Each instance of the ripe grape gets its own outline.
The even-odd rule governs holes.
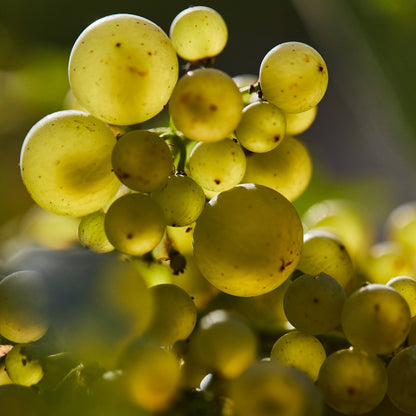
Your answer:
[[[169,38],[158,25],[145,18],[130,14],[114,14],[96,20],[82,32],[74,44],[70,55],[68,73],[72,90],[79,103],[93,115],[107,123],[119,125],[132,125],[148,120],[160,112],[167,103],[171,95],[178,77],[178,62],[176,53]]]
[[[169,103],[169,111],[175,126],[188,138],[196,141],[211,142],[219,141],[231,135],[239,123],[242,115],[243,101],[239,89],[231,77],[223,71],[212,68],[201,68],[186,73],[177,83]]]
[[[261,153],[267,152],[272,150],[280,144],[286,133],[286,121],[284,113],[274,105],[264,101],[258,101],[246,106],[243,111],[242,118],[237,128],[235,133],[241,145],[249,151]]]
[[[79,224],[78,231],[78,237],[80,242],[83,246],[87,247],[91,250],[98,253],[106,253],[114,250],[114,246],[110,242],[107,237],[104,227],[104,223],[105,213],[102,211],[97,211],[82,218]]]
[[[387,375],[385,365],[382,360],[375,355],[369,354],[358,349],[341,349],[329,355],[323,363],[319,373],[318,382],[318,386],[327,404],[343,414],[352,415],[364,414],[375,408],[384,398],[387,388]]]
[[[312,173],[312,162],[308,150],[302,142],[293,137],[285,136],[279,146],[272,150],[264,153],[253,153],[248,156],[246,170],[243,182],[250,183],[254,183],[267,186],[279,192],[292,202],[301,195],[306,189],[310,181]]]
[[[106,214],[104,223],[106,235],[115,248],[121,252],[135,256],[142,255],[154,249],[161,240],[164,234],[166,226],[165,218],[161,208],[151,197],[144,194],[134,193],[121,196],[109,208]]]
[[[320,368],[326,357],[326,353],[324,348],[320,341],[314,336],[297,331],[291,331],[282,336],[274,343],[270,354],[270,358],[283,364],[297,368],[306,374],[315,382],[318,378]]]
[[[260,82],[264,98],[286,112],[291,113],[297,113],[306,111],[315,106],[320,102],[326,92],[328,81],[328,73],[326,65],[322,57],[315,49],[308,45],[300,42],[288,42],[277,45],[269,51],[263,59],[260,68]]]
[[[231,188],[239,183],[243,178],[246,167],[246,158],[244,153],[239,144],[230,139],[226,139],[212,143],[199,142],[191,151],[188,162],[188,170],[189,174],[203,189],[217,193]]]
[[[302,133],[308,129],[314,122],[317,115],[317,111],[318,107],[315,106],[303,112],[295,113],[285,113],[286,123],[286,134],[296,136]]]
[[[168,144],[159,136],[156,133],[145,130],[133,130],[121,136],[115,145],[112,153],[111,160],[114,171],[118,178],[130,189],[142,192],[149,192],[158,188],[164,184],[174,168],[173,161],[173,156]]]
[[[191,62],[213,57],[222,52],[228,40],[228,32],[226,24],[221,15],[210,7],[200,6],[194,6],[185,9],[176,16],[172,22],[170,28],[170,37],[173,45],[178,55],[182,58]]]
[[[411,315],[413,318],[416,314],[416,280],[410,277],[406,276],[398,276],[391,279],[387,282],[386,286],[391,287],[400,293],[407,302],[410,309]]]
[[[288,320],[295,328],[306,333],[314,335],[323,334],[335,329],[341,322],[341,315],[346,295],[341,285],[332,277],[324,273],[316,275],[305,274],[297,278],[290,283],[286,291],[284,298],[284,310]]]
[[[56,214],[77,217],[87,215],[100,209],[114,196],[120,187],[120,183],[112,171],[111,162],[111,153],[116,141],[111,129],[101,121],[86,113],[73,110],[64,110],[48,115],[34,125],[27,134],[22,147],[20,159],[21,172],[23,181],[29,193],[36,203],[45,209]]]
[[[173,248],[183,255],[189,254],[193,254],[193,247],[192,243],[194,230],[195,226],[195,222],[186,226],[179,227],[167,226],[166,229],[166,233],[169,241]]]
[[[341,318],[343,331],[346,337],[353,346],[375,354],[388,354],[394,352],[405,340],[409,332],[411,323],[410,310],[406,300],[395,290],[382,284],[368,284],[350,295],[345,302]]]
[[[269,292],[284,282],[296,267],[299,257],[302,244],[303,229],[297,212],[291,203],[279,193],[265,186],[250,184],[241,184],[229,190],[220,193],[207,204],[196,223],[193,239],[195,261],[205,278],[221,291],[237,296],[254,296]]]

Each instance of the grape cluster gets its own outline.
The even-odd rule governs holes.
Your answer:
[[[296,41],[279,44],[266,54],[256,76],[245,75],[233,78],[213,65],[227,43],[228,29],[222,17],[212,8],[199,6],[187,8],[172,20],[169,36],[152,21],[130,14],[115,14],[98,19],[82,32],[71,50],[68,70],[72,99],[71,107],[48,115],[33,126],[23,142],[20,161],[22,180],[35,203],[49,214],[76,220],[78,247],[64,250],[33,248],[20,251],[5,262],[0,287],[0,396],[3,413],[37,415],[54,414],[66,416],[77,412],[87,416],[214,415],[233,416],[416,415],[416,276],[413,263],[416,251],[416,208],[412,204],[392,213],[386,225],[387,236],[381,253],[357,211],[345,201],[325,201],[311,207],[301,219],[293,203],[306,189],[312,176],[312,162],[306,146],[298,137],[313,123],[328,83],[328,70],[322,57],[313,47]],[[180,59],[186,62],[180,75]]]

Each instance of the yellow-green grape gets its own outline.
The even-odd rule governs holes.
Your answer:
[[[231,77],[222,71],[212,68],[201,68],[186,73],[177,83],[169,103],[169,111],[174,124],[187,138],[198,141],[209,142],[219,141],[231,135],[239,123],[242,115],[243,103],[240,91]]]
[[[178,62],[176,53],[169,38],[161,28],[149,20],[139,16],[128,14],[113,14],[97,20],[86,28],[80,35],[73,46],[69,61],[69,79],[73,93],[80,104],[96,117],[108,123],[118,125],[132,125],[148,120],[160,112],[167,103],[171,95],[178,77]]]
[[[320,341],[314,336],[297,331],[291,331],[282,336],[274,343],[270,354],[270,358],[283,364],[297,368],[306,374],[315,382],[318,378],[320,368],[326,357],[326,353],[324,348]]]
[[[317,111],[318,107],[315,106],[303,112],[295,113],[285,113],[286,123],[286,134],[296,136],[302,133],[308,129],[312,125],[315,120],[317,115]]]
[[[416,251],[416,201],[411,201],[400,205],[393,209],[386,220],[385,229],[385,233],[388,240],[399,242],[407,247],[414,252]]]
[[[7,372],[12,381],[16,384],[27,386],[31,386],[39,383],[42,379],[44,375],[43,367],[39,359],[34,354],[34,348],[29,344],[16,344],[6,356],[5,364]]]
[[[305,43],[297,42],[287,42],[278,45],[269,51],[263,59],[260,68],[260,82],[264,99],[274,104],[285,112],[292,113],[297,113],[306,111],[315,106],[321,101],[326,91],[328,83],[328,72],[325,62],[320,54],[313,48]]]
[[[416,345],[413,345],[398,352],[391,360],[387,367],[388,381],[388,385],[387,394],[392,403],[400,410],[412,415],[416,415]]]
[[[168,225],[173,226],[186,226],[196,221],[203,209],[206,201],[203,189],[198,184],[195,180],[190,177],[181,175],[171,175],[168,179],[160,188],[151,193],[151,197],[159,204],[163,211]]]
[[[316,275],[323,272],[329,275],[337,281],[342,287],[348,293],[355,288],[357,279],[356,277],[354,265],[342,241],[334,234],[325,230],[319,229],[312,229],[304,234],[304,241],[298,267],[298,269],[307,274]]]
[[[154,301],[155,309],[150,324],[146,331],[146,335],[155,341],[166,346],[172,345],[177,341],[187,339],[192,332],[195,326],[197,318],[197,310],[195,304],[190,296],[185,290],[174,284],[161,284],[153,286],[149,289]]]
[[[195,222],[186,226],[181,227],[177,227],[167,226],[166,229],[166,233],[169,241],[173,248],[183,255],[189,254],[193,254],[193,245],[192,245],[194,229],[195,227]]]
[[[406,300],[395,290],[382,284],[368,284],[350,295],[345,301],[341,319],[343,332],[348,340],[354,347],[362,349],[370,353],[379,354],[388,354],[394,352],[405,340],[410,330],[411,322],[410,310]]]
[[[113,148],[111,159],[112,165],[115,173],[122,183],[132,190],[143,192],[150,192],[162,186],[174,169],[172,152],[165,140],[153,132],[145,130],[133,130],[121,136]]]
[[[140,408],[152,412],[157,412],[168,410],[174,403],[180,391],[180,370],[179,361],[172,351],[152,343],[143,338],[133,343],[122,354],[120,366],[123,372],[122,379],[125,390],[131,402]]]
[[[253,153],[248,156],[246,170],[243,182],[250,183],[254,183],[267,186],[281,193],[288,199],[292,201],[299,197],[306,189],[310,181],[312,174],[312,163],[310,155],[307,149],[302,142],[293,137],[285,136],[281,144],[271,151],[263,153]]]
[[[372,410],[382,401],[386,393],[387,387],[387,374],[384,362],[375,355],[372,355],[358,349],[341,349],[328,356],[322,365],[319,375],[318,382],[318,386],[323,396],[324,400],[329,406],[343,414],[350,415],[356,415],[363,414]]]
[[[107,237],[104,227],[104,223],[105,213],[101,210],[90,214],[82,218],[79,224],[78,229],[78,238],[81,244],[86,247],[95,252],[100,253],[105,253],[110,252],[114,250],[114,246],[110,242]]]
[[[399,276],[407,276],[416,278],[416,273],[415,266],[412,254],[405,246],[398,242],[392,241],[381,241],[372,245],[369,249],[361,264],[362,270],[368,280],[373,283],[386,284],[392,277]]]
[[[118,251],[128,254],[136,256],[142,255],[154,249],[161,240],[165,232],[166,224],[163,212],[159,205],[149,196],[137,193],[120,196],[109,208],[105,216],[105,231],[109,240]]]
[[[410,332],[409,330],[408,339],[408,344],[411,345],[416,345],[416,317],[413,317],[411,323]]]
[[[312,205],[305,213],[302,218],[303,223],[308,230],[315,228],[325,229],[338,236],[346,246],[348,252],[354,261],[359,263],[375,239],[375,228],[371,225],[371,221],[359,206],[352,201],[340,199],[334,199],[332,200],[325,200]]]
[[[258,342],[256,333],[245,321],[235,316],[230,315],[226,310],[214,310],[203,316],[200,321],[197,329],[191,341],[195,344],[195,349],[199,360],[206,365],[209,370],[226,378],[233,378],[238,376],[254,362],[257,356]]]
[[[111,153],[116,141],[111,129],[101,121],[94,117],[85,113],[73,110],[64,110],[49,115],[39,121],[30,129],[23,143],[20,158],[20,164],[22,179],[29,193],[35,202],[43,208],[56,214],[78,217],[83,216],[98,210],[108,202],[116,193],[120,186],[120,182],[112,171],[111,160]]]
[[[5,362],[4,361],[0,363],[0,386],[11,384],[14,384],[12,380],[10,378],[6,370],[5,366]]]
[[[43,337],[49,327],[48,304],[48,291],[44,279],[39,273],[32,271],[17,271],[3,278],[0,282],[0,334],[9,340],[16,343],[26,343],[33,342]]]
[[[250,184],[242,184],[220,193],[208,203],[197,221],[193,238],[195,262],[206,279],[220,290],[235,296],[255,296],[269,292],[283,283],[295,269],[299,258],[302,245],[303,228],[297,212],[291,203],[279,193],[265,186]]]
[[[204,189],[209,191],[218,192],[224,191],[231,188],[239,183],[243,178],[246,167],[246,157],[242,149],[238,143],[231,139],[227,138],[218,142],[212,143],[208,143],[200,142],[195,146],[190,154],[189,159],[188,171],[190,176]]]
[[[172,22],[170,28],[170,37],[173,45],[178,55],[185,60],[192,62],[217,56],[225,48],[228,38],[228,32],[226,24],[224,20],[220,14],[212,8],[203,6],[193,6],[184,10],[177,15]]]
[[[147,261],[146,258],[139,257],[133,259],[132,263],[149,288],[156,285],[168,283],[172,283],[172,272],[168,266],[165,262],[157,261]]]
[[[250,74],[240,74],[232,78],[242,92],[243,101],[245,105],[258,101],[259,99],[258,93],[254,91],[250,93],[250,89],[246,87],[249,87],[255,84],[258,80],[258,75]]]
[[[240,416],[268,416],[272,415],[287,416],[321,416],[323,413],[322,398],[318,390],[310,378],[301,371],[293,367],[289,367],[280,363],[273,361],[259,361],[254,363],[242,374],[237,378],[231,381],[230,396],[234,403],[235,409],[235,413]]]
[[[411,315],[413,318],[416,314],[416,280],[410,277],[406,276],[396,276],[388,281],[386,285],[387,286],[391,287],[400,293],[407,302],[410,309]]]
[[[337,328],[341,322],[341,316],[346,296],[345,292],[340,284],[332,277],[324,273],[320,273],[316,275],[305,274],[292,281],[286,291],[284,298],[284,310],[288,320],[295,328],[309,334],[316,335],[326,333]]]
[[[242,118],[235,132],[240,144],[248,150],[254,152],[262,153],[270,151],[277,147],[281,142],[285,135],[286,131],[286,121],[285,116],[282,110],[270,103],[263,101],[258,101],[248,105],[243,109]]]

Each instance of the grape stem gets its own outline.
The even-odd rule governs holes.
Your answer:
[[[262,92],[259,80],[257,80],[249,85],[240,88],[240,92],[243,96],[246,95],[250,95],[257,92],[259,99],[262,99]]]

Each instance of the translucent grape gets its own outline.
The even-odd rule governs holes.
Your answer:
[[[280,144],[286,133],[286,121],[284,113],[274,105],[264,101],[258,101],[246,106],[243,111],[242,118],[237,128],[235,133],[241,145],[250,151],[261,153],[271,151]]]
[[[411,315],[413,318],[416,314],[416,280],[410,277],[406,276],[396,276],[387,282],[386,286],[391,287],[400,293],[407,302],[410,309]]]
[[[0,363],[0,386],[11,384],[14,384],[7,373],[5,366],[5,362],[3,361],[4,362]]]
[[[166,228],[166,233],[170,243],[171,243],[173,248],[183,255],[189,254],[193,254],[193,248],[192,243],[195,223],[186,226],[180,227],[173,227],[168,225]]]
[[[171,175],[168,179],[160,188],[152,192],[151,196],[161,207],[164,213],[168,225],[173,226],[186,226],[196,221],[203,209],[206,201],[203,189],[199,186],[197,182],[190,177],[181,175]]]
[[[113,168],[115,173],[121,181],[130,189],[142,192],[149,192],[158,188],[164,184],[174,168],[173,161],[173,156],[168,144],[159,136],[156,133],[145,130],[133,130],[121,136],[114,147],[111,158]]]
[[[326,353],[324,348],[320,341],[314,336],[297,331],[291,331],[282,336],[274,343],[270,354],[270,358],[283,364],[297,368],[306,374],[315,382],[318,378],[320,368],[326,357]]]
[[[228,40],[228,32],[226,24],[224,20],[220,14],[211,8],[203,6],[193,6],[184,10],[177,15],[172,22],[170,28],[170,37],[173,45],[178,55],[182,58],[191,62],[213,57],[222,52]]]
[[[82,218],[81,219],[78,229],[78,237],[80,242],[83,246],[87,247],[91,250],[98,253],[106,253],[114,250],[114,246],[110,242],[107,237],[104,226],[104,221],[105,215],[103,211],[97,211]]]
[[[108,126],[91,115],[73,110],[65,110],[48,115],[33,126],[27,134],[22,146],[20,161],[21,172],[23,181],[29,193],[36,203],[45,209],[56,214],[77,217],[87,215],[98,210],[112,198],[120,187],[120,183],[112,171],[111,160],[111,153],[116,141],[115,137]]]
[[[298,113],[285,113],[286,123],[286,134],[296,136],[306,131],[313,123],[317,115],[317,111],[318,107],[314,106],[308,110]]]
[[[311,158],[307,149],[302,142],[293,137],[285,136],[284,140],[274,149],[268,152],[262,153],[254,153],[248,156],[246,170],[243,182],[250,183],[254,183],[267,186],[281,193],[288,199],[292,201],[299,197],[306,189],[310,181],[312,173],[312,163]]]
[[[43,367],[39,359],[32,357],[34,348],[29,344],[16,344],[10,352],[6,356],[6,370],[12,381],[16,384],[27,386],[31,386],[39,383],[42,379],[44,375]]]
[[[286,366],[274,361],[262,361],[253,363],[242,375],[231,381],[230,396],[234,403],[235,407],[235,412],[240,416],[267,416],[271,415],[288,416],[318,416],[322,415],[322,399],[320,394],[316,387],[309,377],[299,370],[295,368]]]
[[[69,78],[72,90],[78,102],[92,114],[107,123],[119,125],[132,125],[148,120],[160,112],[167,103],[171,95],[178,77],[178,62],[176,53],[169,38],[160,27],[145,18],[129,14],[113,14],[97,20],[86,28],[80,35],[73,46],[69,61]]]
[[[136,193],[124,195],[115,201],[109,208],[105,216],[105,231],[109,240],[114,246],[118,250],[124,253],[138,256],[149,252],[156,247],[161,240],[165,232],[166,224],[163,212],[157,203],[149,196]]]
[[[187,138],[198,141],[209,142],[219,141],[229,136],[235,129],[239,123],[242,115],[243,101],[239,89],[231,77],[222,71],[210,67],[187,72],[177,83],[169,103],[169,111],[176,128],[182,132]]]
[[[391,360],[387,368],[388,380],[388,387],[387,394],[392,403],[399,409],[404,412],[408,413],[412,415],[416,415],[416,403],[415,399],[416,393],[416,345],[413,345],[398,352]]]
[[[353,346],[364,350],[370,353],[381,354],[386,354],[394,352],[405,340],[409,332],[411,323],[410,310],[406,301],[398,292],[391,288],[380,284],[368,284],[350,295],[345,302],[342,314],[342,326],[345,336]]]
[[[341,322],[341,315],[346,295],[341,285],[334,279],[330,276],[324,273],[316,275],[305,274],[292,281],[286,291],[284,298],[284,309],[288,320],[297,329],[306,333],[315,335],[325,333],[335,329]]]
[[[218,192],[224,191],[238,184],[243,178],[246,167],[246,158],[244,153],[239,144],[230,139],[225,139],[218,142],[212,143],[206,143],[200,142],[193,148],[188,160],[188,171],[190,176],[204,189],[209,191]]]
[[[315,49],[308,45],[300,42],[288,42],[277,45],[269,51],[263,59],[260,68],[260,82],[264,98],[286,112],[291,113],[297,113],[306,111],[315,106],[320,102],[326,92],[328,81],[328,72],[325,62],[319,53]]]
[[[387,388],[387,375],[385,366],[382,360],[374,355],[367,354],[366,352],[354,349],[341,349],[329,355],[322,365],[319,375],[318,382],[318,386],[327,404],[343,414],[352,415],[364,414],[375,408],[384,398]]]
[[[19,271],[10,274],[0,281],[0,334],[9,340],[16,343],[27,343],[36,341],[44,336],[49,326],[48,303],[48,294],[44,279],[39,273],[32,271]]]
[[[221,192],[206,205],[196,224],[193,239],[195,261],[205,278],[221,291],[237,296],[254,296],[269,292],[284,282],[296,267],[299,257],[302,244],[303,229],[298,215],[292,204],[280,194],[267,187],[251,184],[241,184],[227,191]]]

